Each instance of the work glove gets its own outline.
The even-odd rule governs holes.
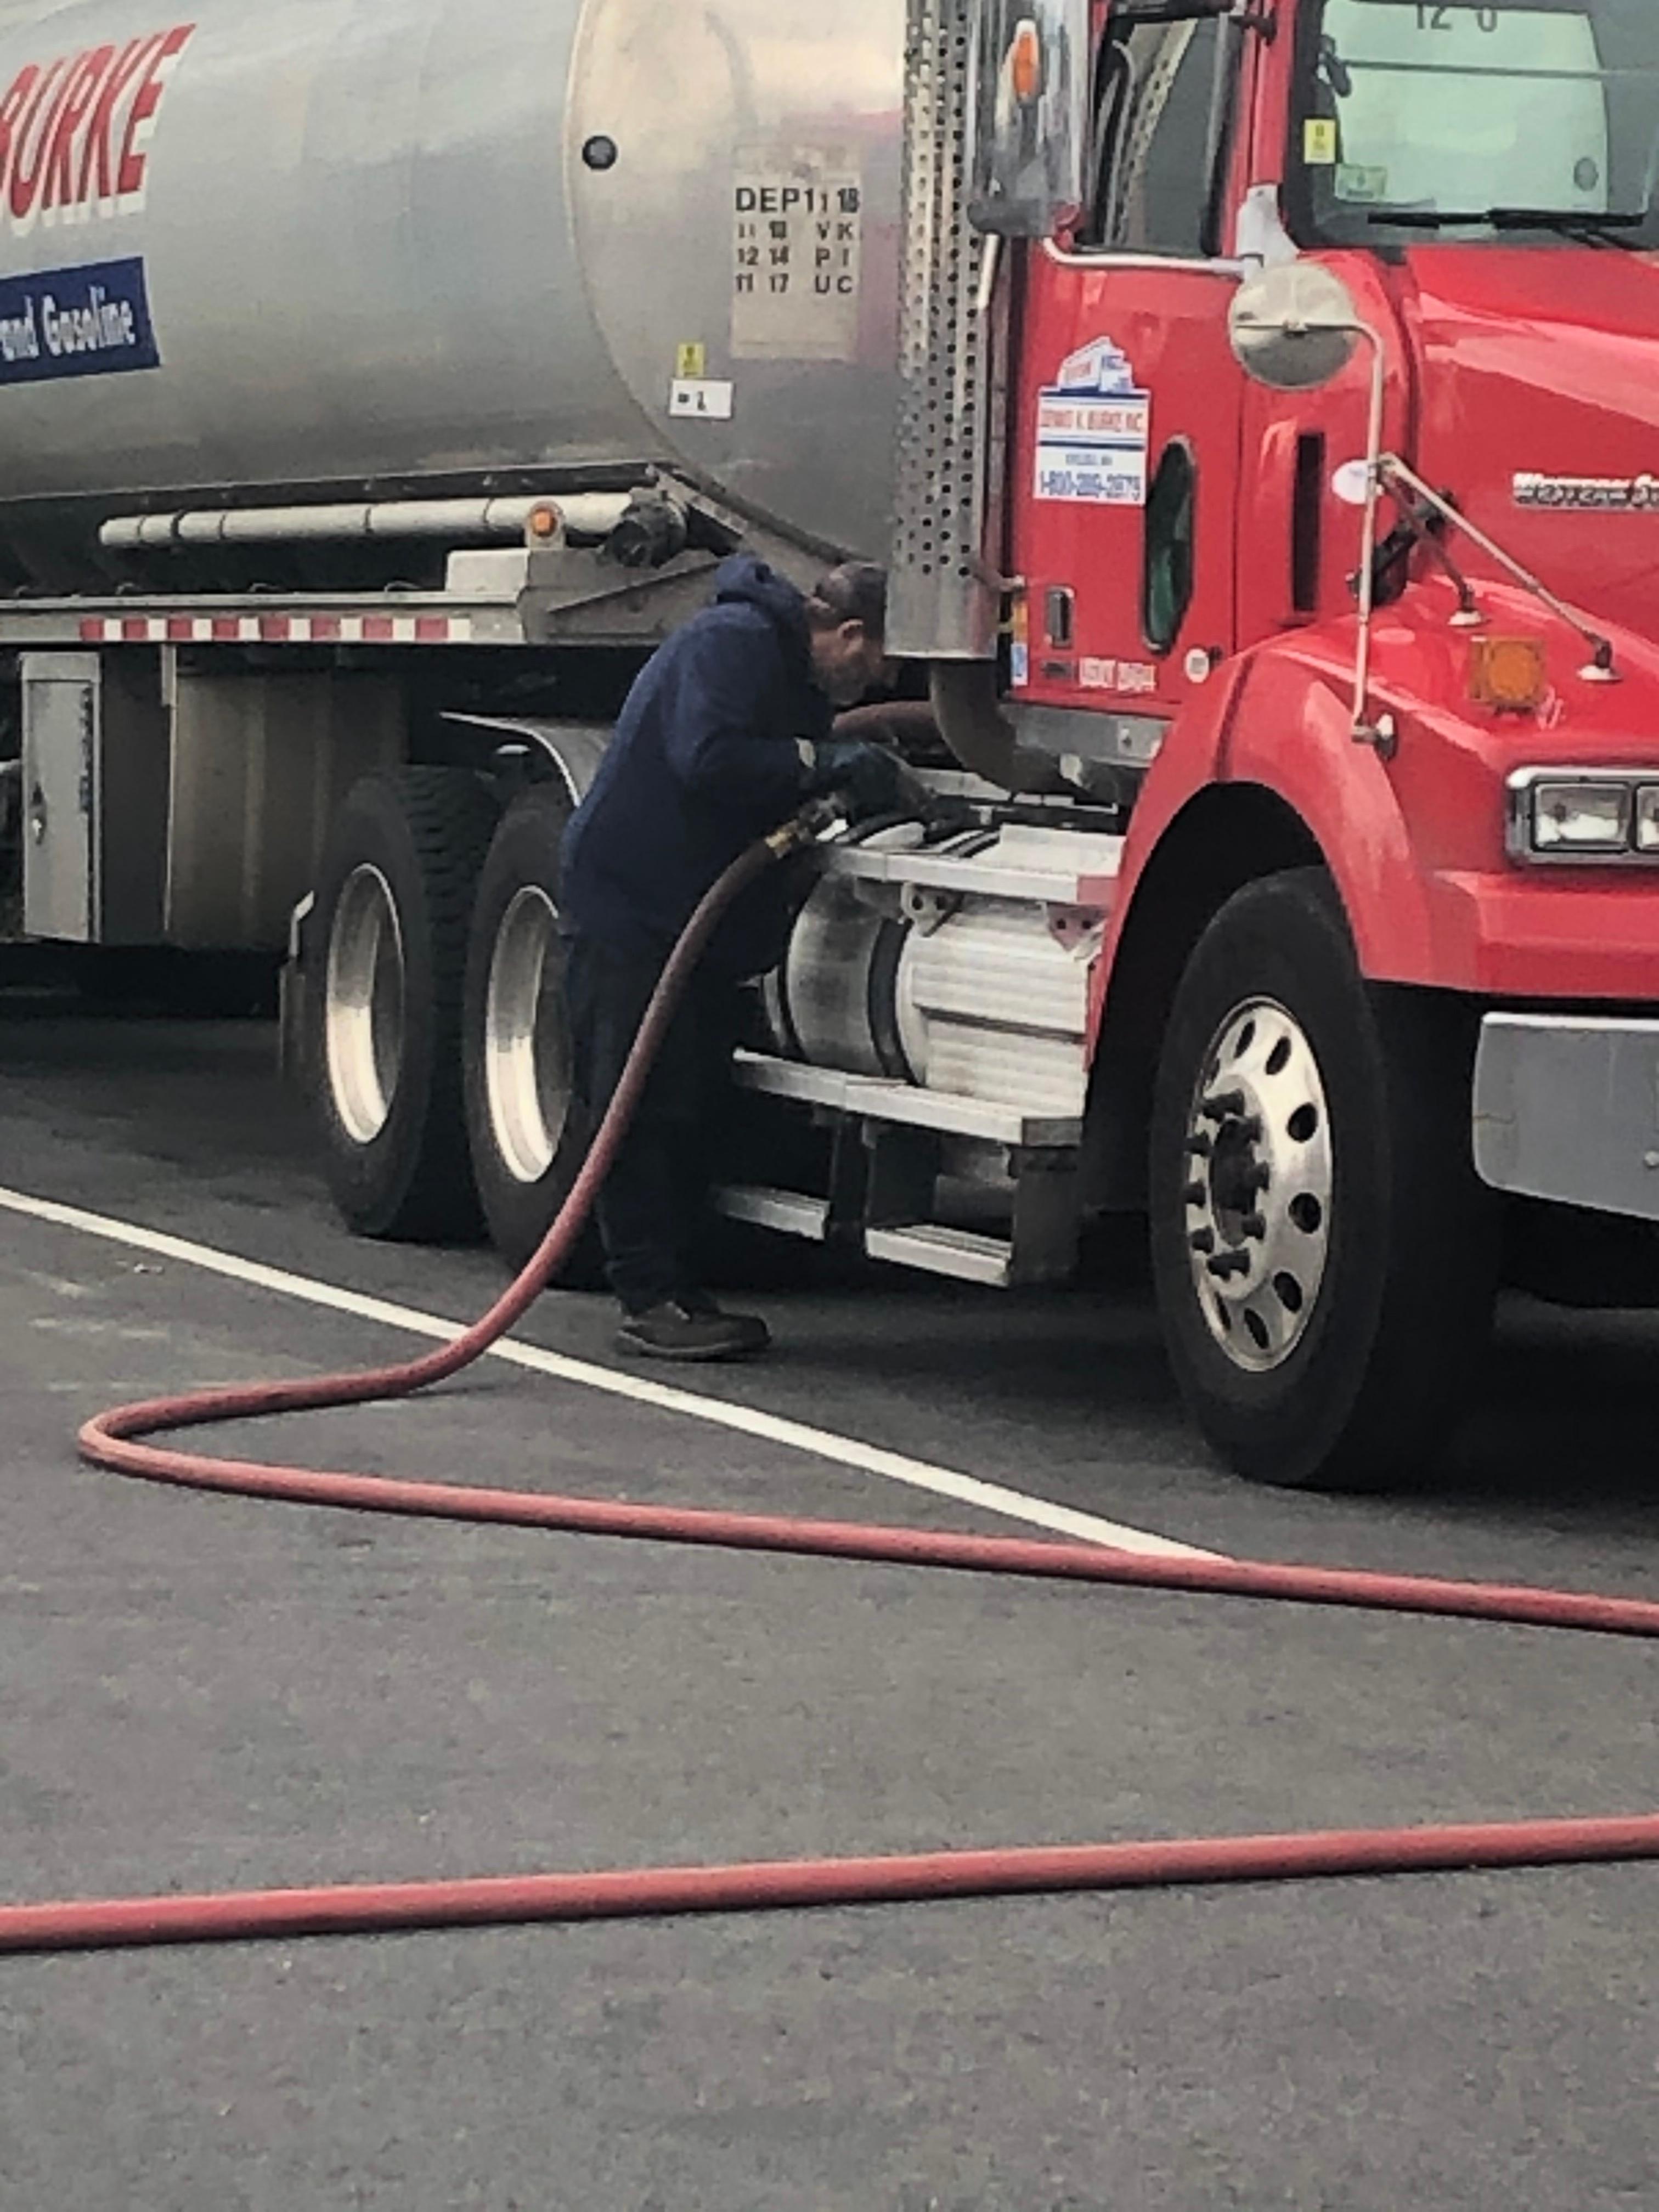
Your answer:
[[[847,805],[854,820],[866,820],[881,816],[915,813],[923,798],[921,789],[897,758],[884,749],[862,739],[831,738],[812,744],[806,797],[833,794]]]

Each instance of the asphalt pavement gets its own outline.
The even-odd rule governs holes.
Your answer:
[[[74,1427],[114,1398],[402,1354],[410,1334],[140,1247],[0,1209],[0,1893],[5,1899],[1644,1809],[1659,1806],[1653,1650],[1583,1638],[349,1516],[138,1489],[78,1466]],[[309,2212],[326,2206],[541,2212],[1390,2212],[1407,2206],[1554,2212],[1659,2206],[1659,1868],[1379,1881],[0,1961],[0,2207],[6,2212]],[[1211,1463],[1176,1404],[1131,1250],[1082,1297],[1006,1298],[790,1261],[757,1293],[780,1340],[765,1366],[696,1378],[695,1389],[1109,1520],[1218,1552],[1659,1595],[1651,1412],[1659,1318],[1509,1307],[1447,1470],[1367,1501],[1253,1490]],[[500,1285],[491,1255],[363,1246],[332,1219],[265,1025],[88,1020],[22,998],[0,1003],[0,1186],[429,1314],[469,1319]],[[446,1480],[992,1529],[1021,1522],[757,1435],[494,1363],[425,1401],[227,1433],[249,1453]],[[525,1340],[611,1367],[604,1301],[544,1299]]]

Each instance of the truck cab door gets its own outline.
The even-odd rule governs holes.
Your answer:
[[[1016,607],[1012,692],[1048,741],[1066,737],[1051,710],[1093,711],[1101,723],[1073,726],[1096,740],[1059,747],[1136,763],[1151,757],[1159,724],[1189,698],[1237,642],[1234,520],[1239,478],[1243,378],[1229,345],[1227,317],[1240,272],[1218,250],[1236,204],[1234,148],[1244,137],[1243,76],[1255,42],[1235,24],[1213,16],[1198,21],[1122,27],[1109,36],[1097,63],[1091,205],[1075,241],[1029,247],[1012,382],[1013,440],[1008,505],[1011,568],[1029,586]]]

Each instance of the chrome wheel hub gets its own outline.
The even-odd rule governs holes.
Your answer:
[[[1277,1002],[1254,1000],[1237,1007],[1219,1027],[1206,1054],[1188,1119],[1184,1219],[1195,1295],[1212,1334],[1233,1364],[1249,1372],[1269,1372],[1289,1358],[1308,1331],[1322,1285],[1328,1255],[1333,1190],[1333,1158],[1327,1100],[1318,1062],[1301,1024]]]
[[[502,918],[492,959],[488,990],[483,1046],[485,1083],[491,1127],[501,1158],[514,1179],[527,1186],[539,1182],[554,1164],[570,1109],[573,1077],[570,1044],[564,1000],[564,956],[554,902],[538,885],[525,885],[516,893]]]
[[[328,1079],[335,1110],[348,1135],[361,1146],[374,1143],[390,1120],[402,1072],[404,1042],[404,957],[398,914],[389,884],[379,870],[365,863],[350,875],[341,892],[330,938],[325,987],[324,1036]]]

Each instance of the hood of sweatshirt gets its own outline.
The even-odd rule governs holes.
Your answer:
[[[805,671],[810,666],[810,641],[805,597],[798,587],[757,556],[744,555],[727,559],[717,573],[715,599],[718,605],[748,605],[758,609],[781,634],[790,653]]]

